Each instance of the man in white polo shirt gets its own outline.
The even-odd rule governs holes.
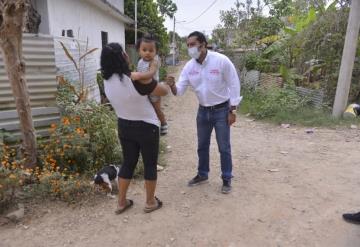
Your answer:
[[[174,77],[168,77],[167,82],[171,89],[173,94],[180,96],[184,94],[189,85],[193,88],[199,101],[199,107],[197,115],[198,157],[198,172],[196,176],[188,182],[189,186],[201,184],[208,181],[209,165],[209,151],[211,135],[212,130],[215,128],[216,138],[220,154],[223,185],[221,189],[222,193],[230,193],[231,189],[232,167],[232,163],[230,139],[230,127],[236,120],[236,110],[241,100],[240,93],[240,81],[236,70],[232,62],[224,55],[211,51],[207,50],[207,42],[203,33],[197,31],[190,34],[187,39],[188,53],[192,59],[186,63],[176,84]]]

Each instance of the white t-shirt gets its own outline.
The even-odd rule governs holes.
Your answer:
[[[202,64],[199,63],[194,59],[189,60],[184,67],[176,84],[177,90],[177,95],[183,95],[189,85],[194,89],[201,106],[211,106],[225,102],[226,100],[230,100],[230,106],[237,106],[240,102],[242,98],[240,95],[240,81],[235,67],[228,57],[217,52],[207,51],[207,55]]]
[[[133,83],[129,77],[124,74],[122,80],[118,74],[113,74],[108,80],[104,80],[104,85],[105,93],[110,102],[114,109],[118,117],[123,119],[137,121],[143,121],[160,127],[160,124],[154,109],[152,105],[149,100],[147,95],[140,95],[136,89]]]
[[[137,71],[140,72],[145,72],[149,71],[150,67],[150,62],[148,61],[146,61],[141,58],[138,62],[137,67]],[[158,55],[156,55],[154,59],[158,62],[158,67],[156,72],[153,78],[157,81],[159,82],[159,75],[160,61]]]

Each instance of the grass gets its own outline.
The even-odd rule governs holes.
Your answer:
[[[345,126],[356,125],[360,125],[360,118],[347,119],[339,118],[341,119],[334,118],[331,114],[331,110],[326,108],[316,108],[308,106],[300,106],[295,110],[291,107],[288,109],[286,106],[280,107],[277,105],[272,108],[269,106],[272,110],[271,114],[263,113],[264,107],[262,106],[264,102],[268,104],[277,104],[277,102],[266,99],[267,95],[257,93],[250,92],[245,90],[244,97],[239,110],[241,114],[246,114],[250,113],[250,115],[257,119],[272,123],[277,124],[285,123],[295,125],[311,127],[327,127],[331,128]]]

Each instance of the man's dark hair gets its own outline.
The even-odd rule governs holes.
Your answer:
[[[145,34],[145,35],[138,39],[137,40],[135,46],[136,50],[139,50],[140,46],[142,42],[151,43],[155,43],[156,49],[158,52],[159,48],[159,44],[155,36],[151,34]]]
[[[100,59],[101,71],[103,76],[106,80],[110,78],[113,74],[118,74],[122,79],[123,74],[127,75],[129,76],[131,71],[130,71],[128,63],[125,57],[124,51],[121,45],[117,43],[110,43],[106,45],[105,45],[103,49],[102,50]]]
[[[193,31],[195,32],[190,33],[187,38],[189,38],[195,36],[200,43],[205,43],[206,47],[208,43],[207,42],[206,38],[204,34],[198,31]]]

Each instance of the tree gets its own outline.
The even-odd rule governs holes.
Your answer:
[[[37,153],[36,148],[36,140],[31,111],[30,102],[25,75],[25,64],[22,53],[22,36],[24,17],[25,12],[30,5],[29,0],[0,0],[0,48],[3,55],[8,76],[16,102],[16,106],[20,121],[20,125],[21,129],[25,162],[25,166],[30,168],[35,166]]]
[[[159,6],[156,2],[147,0],[138,0],[138,11],[137,15],[138,23],[138,30],[140,33],[150,33],[154,35],[158,40],[160,44],[160,54],[167,54],[169,50],[168,44],[169,44],[168,34],[164,25],[165,20],[163,15],[159,11]],[[134,9],[134,0],[125,0],[125,14],[132,18],[135,16]],[[169,6],[163,10],[164,15],[173,15],[175,10],[170,6],[172,6],[171,1],[165,1],[161,0],[166,4],[169,4]],[[127,43],[132,43],[134,39],[134,32],[127,32],[126,37]],[[141,38],[141,34],[139,35]]]
[[[166,16],[170,17],[168,18],[173,18],[176,11],[177,11],[177,7],[175,3],[172,2],[172,0],[157,0],[157,4],[160,12],[163,17]]]

